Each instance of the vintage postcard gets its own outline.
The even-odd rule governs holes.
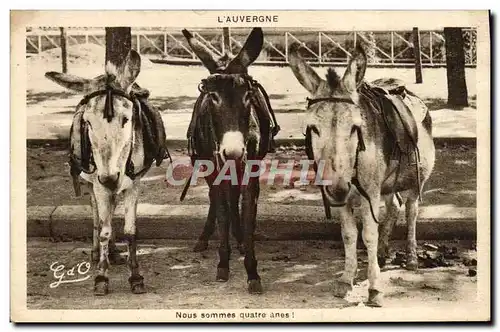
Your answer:
[[[11,11],[11,170],[11,320],[15,322],[287,322],[400,322],[491,321],[490,239],[490,12],[484,11]]]

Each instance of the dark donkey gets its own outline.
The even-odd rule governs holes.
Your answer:
[[[412,269],[417,267],[415,230],[419,198],[423,186],[434,168],[435,152],[431,129],[431,120],[428,110],[420,99],[394,80],[381,80],[370,83],[364,81],[367,60],[363,49],[358,46],[351,58],[342,79],[333,69],[329,69],[326,80],[321,79],[311,66],[302,59],[298,53],[300,45],[293,44],[289,52],[291,69],[300,83],[311,94],[313,99],[309,99],[306,138],[306,148],[309,158],[314,160],[316,165],[323,165],[322,173],[324,181],[321,188],[328,204],[327,209],[332,205],[340,220],[345,251],[345,268],[343,274],[335,284],[334,294],[343,298],[352,287],[352,283],[357,271],[356,245],[358,232],[353,210],[358,207],[363,226],[362,237],[368,252],[369,306],[381,306],[383,297],[379,283],[380,266],[377,257],[377,250],[382,265],[385,260],[388,240],[401,205],[405,202],[408,231],[408,268]],[[387,212],[384,222],[380,224],[380,239],[378,219],[381,199],[385,200]]]
[[[206,249],[208,239],[213,232],[217,221],[220,239],[219,250],[219,260],[216,279],[220,281],[227,281],[229,277],[229,262],[231,249],[229,243],[229,235],[230,227],[239,244],[244,244],[244,248],[239,249],[245,253],[244,263],[248,276],[248,289],[250,293],[261,293],[262,289],[254,249],[254,233],[256,225],[257,203],[260,190],[258,177],[252,177],[244,184],[225,181],[214,183],[217,175],[230,162],[234,162],[235,168],[240,176],[252,161],[261,161],[267,154],[272,133],[272,115],[267,98],[263,98],[264,91],[261,86],[248,75],[247,69],[257,58],[263,45],[263,33],[261,28],[254,28],[238,55],[232,59],[228,54],[216,60],[210,50],[194,38],[190,32],[182,30],[190,46],[211,74],[198,86],[201,94],[194,108],[193,117],[188,133],[193,162],[196,166],[195,160],[208,160],[215,164],[215,172],[205,176],[209,189],[210,208],[204,231],[197,246],[201,250]],[[238,208],[241,199],[241,216]],[[241,230],[240,219],[243,225],[243,231]]]

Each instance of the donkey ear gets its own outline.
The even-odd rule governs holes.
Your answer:
[[[367,57],[365,52],[362,47],[358,45],[355,50],[347,66],[347,68],[342,79],[343,86],[349,91],[352,92],[356,90],[362,82],[364,78],[367,64]]]
[[[190,47],[210,73],[214,73],[217,68],[217,64],[215,58],[215,54],[204,45],[196,39],[194,37],[187,29],[183,29],[182,32],[184,36],[187,40]]]
[[[126,90],[134,83],[136,79],[140,72],[141,66],[141,58],[139,54],[134,50],[130,50],[130,51],[125,60],[122,69],[117,74],[117,79],[121,87]]]
[[[230,63],[227,68],[227,72],[242,72],[246,71],[246,68],[252,64],[258,57],[262,49],[264,41],[264,37],[263,33],[262,28],[254,28],[251,32],[246,41],[244,45],[238,54]]]
[[[316,92],[322,80],[313,68],[305,61],[301,57],[298,52],[301,46],[297,43],[291,45],[289,52],[289,61],[290,67],[295,76],[301,85],[312,95]]]
[[[78,76],[62,73],[52,71],[45,73],[45,77],[59,85],[73,91],[84,93],[87,93],[93,90],[97,85],[97,80],[86,79]]]

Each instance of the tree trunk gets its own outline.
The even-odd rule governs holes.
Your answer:
[[[63,73],[67,73],[67,47],[66,30],[62,27],[60,27],[60,38],[61,50],[62,70]]]
[[[105,27],[106,35],[106,45],[105,64],[109,61],[115,65],[120,66],[124,61],[126,57],[131,49],[131,27]]]
[[[455,107],[468,107],[468,95],[465,76],[465,63],[464,42],[461,28],[444,28],[446,51],[447,77],[448,87],[448,105]]]

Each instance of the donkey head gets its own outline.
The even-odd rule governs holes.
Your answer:
[[[188,30],[182,30],[191,48],[209,71],[210,76],[202,81],[201,90],[205,93],[209,101],[211,116],[216,138],[220,144],[219,150],[223,159],[238,159],[243,157],[245,153],[245,144],[249,131],[249,125],[253,91],[252,80],[247,73],[247,68],[256,60],[260,53],[263,45],[263,33],[261,28],[254,28],[239,53],[234,58],[228,54],[218,57],[214,54],[203,44],[194,38]]]
[[[345,205],[351,188],[351,180],[355,174],[355,166],[357,154],[358,144],[363,144],[361,129],[363,125],[359,98],[357,90],[363,80],[366,68],[366,55],[361,47],[357,47],[349,62],[342,79],[333,68],[329,68],[325,80],[319,77],[312,67],[301,58],[298,53],[299,45],[293,44],[290,50],[290,66],[299,83],[313,96],[309,101],[309,113],[306,123],[307,129],[306,136],[309,158],[314,159],[316,165],[322,164],[323,170],[323,180],[328,181],[325,186],[327,197],[332,205]]]
[[[133,134],[132,119],[134,115],[134,102],[130,95],[131,87],[140,71],[141,60],[138,53],[132,50],[128,55],[124,63],[118,67],[109,62],[106,65],[105,74],[92,79],[88,79],[66,74],[54,72],[48,72],[45,76],[56,83],[68,89],[86,94],[84,98],[77,107],[78,123],[73,122],[73,127],[78,126],[86,129],[83,133],[72,128],[72,135],[76,132],[82,135],[88,135],[77,140],[88,140],[90,145],[93,159],[96,168],[98,181],[109,190],[116,190],[124,176],[127,162],[132,146]],[[78,153],[79,147],[72,145],[72,153]],[[80,156],[84,159],[89,156]]]

